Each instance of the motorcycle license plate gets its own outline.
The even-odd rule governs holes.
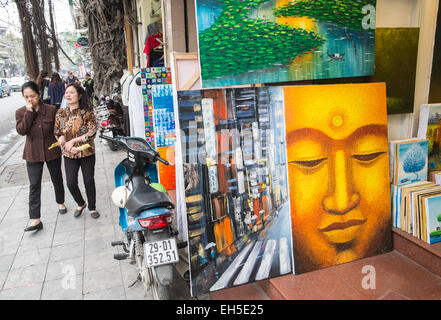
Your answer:
[[[113,133],[114,132],[110,131],[107,130],[103,132],[103,135],[109,137],[113,138]]]
[[[158,241],[146,242],[144,243],[144,247],[145,259],[146,267],[152,267],[161,265],[166,264],[175,263],[179,261],[178,251],[175,238],[171,238]]]

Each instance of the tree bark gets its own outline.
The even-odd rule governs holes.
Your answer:
[[[50,23],[51,29],[51,37],[53,45],[52,49],[52,53],[54,58],[55,68],[58,73],[60,70],[60,62],[58,52],[58,48],[57,39],[55,31],[55,26],[53,14],[53,5],[52,0],[49,0],[48,4],[49,8]]]
[[[44,14],[44,0],[30,0],[32,5],[33,23],[33,28],[40,51],[41,56],[42,68],[50,74],[52,73],[52,69],[51,56],[48,44],[48,36],[46,32],[47,29]]]
[[[124,9],[122,0],[81,0],[81,4],[84,16],[87,22],[89,37],[89,45],[91,49],[91,53],[94,75],[95,91],[97,95],[106,94],[112,94],[114,83],[118,82],[123,75],[123,71],[126,66],[126,56],[124,30]]]
[[[33,36],[30,13],[28,4],[28,0],[15,0],[18,12],[21,25],[21,30],[23,38],[23,45],[24,51],[25,61],[27,68],[26,74],[32,79],[36,79],[39,73],[39,66],[38,61],[37,50],[35,42]]]

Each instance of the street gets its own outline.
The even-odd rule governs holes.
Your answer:
[[[0,98],[0,158],[2,158],[8,151],[20,138],[16,131],[15,126],[15,111],[22,106],[25,105],[21,92],[11,92],[11,96],[2,98]]]
[[[223,273],[213,286],[211,286],[210,291],[220,290],[232,286],[244,284],[251,281],[257,281],[290,273],[293,271],[292,254],[292,241],[290,235],[290,217],[289,204],[284,204],[267,224],[264,230],[260,231],[257,239],[251,241],[246,245]]]

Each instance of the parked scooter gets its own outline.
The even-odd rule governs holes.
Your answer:
[[[116,136],[120,136],[124,135],[122,123],[123,121],[123,112],[120,104],[108,96],[102,96],[100,99],[100,103],[97,107],[97,112],[100,112],[99,122],[99,126],[100,134],[112,138]],[[111,150],[114,151],[118,149],[116,144],[109,140],[108,144]]]
[[[112,200],[119,208],[120,215],[119,223],[127,238],[127,242],[122,241],[112,242],[112,246],[122,246],[125,252],[121,254],[115,254],[114,258],[118,260],[131,259],[139,271],[137,281],[142,281],[146,290],[151,288],[155,300],[169,300],[169,288],[173,281],[173,265],[179,261],[178,248],[171,225],[175,206],[162,185],[158,183],[158,177],[156,165],[157,160],[167,165],[170,163],[160,157],[158,152],[154,149],[143,138],[117,136],[113,138],[101,135],[101,138],[111,141],[121,148],[127,150],[128,157],[119,163],[114,171],[115,189],[112,194]]]

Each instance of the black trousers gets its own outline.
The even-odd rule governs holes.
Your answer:
[[[83,206],[85,203],[84,199],[78,186],[78,174],[80,167],[82,172],[88,203],[88,210],[96,210],[96,192],[94,176],[95,160],[95,154],[90,156],[76,159],[64,157],[65,170],[67,186],[74,199],[79,206]]]
[[[29,202],[29,213],[30,219],[39,219],[41,216],[40,208],[41,210],[41,185],[43,170],[44,162],[26,162],[28,175],[30,183]],[[65,195],[61,167],[61,157],[51,161],[47,161],[46,164],[50,174],[52,182],[54,186],[56,201],[59,204],[63,204],[65,199]]]

